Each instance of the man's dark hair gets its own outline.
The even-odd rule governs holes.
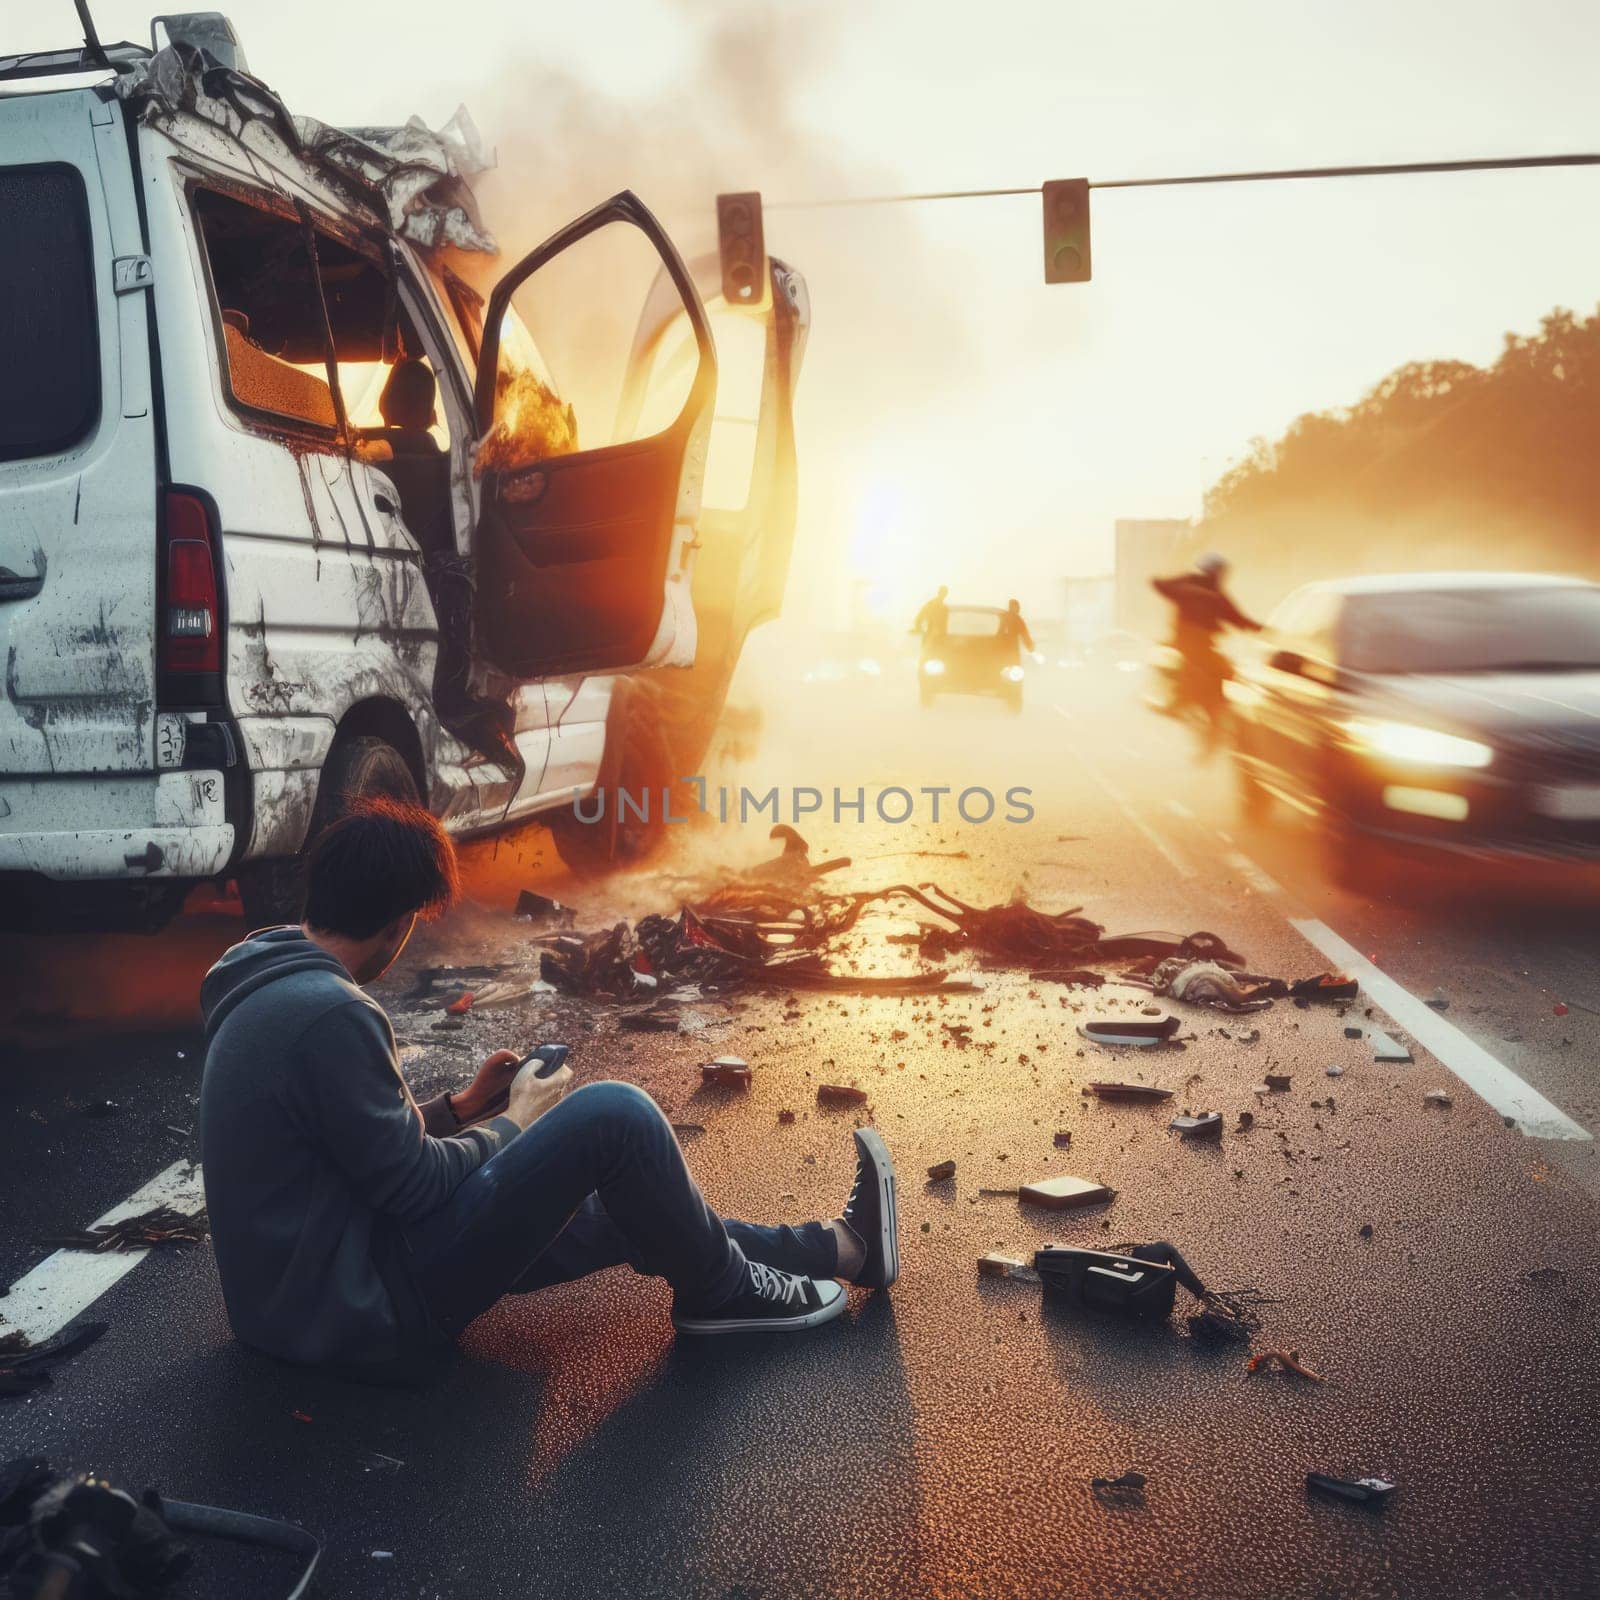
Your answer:
[[[429,918],[450,907],[459,892],[459,875],[454,847],[438,821],[421,806],[381,796],[355,800],[346,814],[319,833],[307,854],[304,920],[312,927],[353,939],[367,939],[400,916],[413,912]]]

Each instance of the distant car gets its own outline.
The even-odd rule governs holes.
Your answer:
[[[991,696],[1003,699],[1013,713],[1022,711],[1024,672],[1017,638],[1002,629],[1003,610],[989,607],[953,606],[948,609],[944,633],[924,636],[919,664],[920,701],[924,707],[931,706],[940,694],[953,693]]]
[[[1241,804],[1247,816],[1260,820],[1277,798],[1320,820],[1334,877],[1355,884],[1366,862],[1365,839],[1465,856],[1600,861],[1600,585],[1569,578],[1531,574],[1437,573],[1351,579],[1311,584],[1290,595],[1238,656],[1237,676],[1227,685]]]

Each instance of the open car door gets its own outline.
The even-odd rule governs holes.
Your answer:
[[[482,505],[475,537],[474,647],[481,664],[512,679],[690,664],[695,657],[696,625],[691,586],[703,476],[717,384],[717,360],[707,313],[688,270],[655,218],[633,193],[623,192],[570,224],[524,258],[496,284],[487,306],[474,396]],[[611,226],[637,229],[653,245],[687,336],[690,366],[680,370],[667,417],[634,412],[609,446],[577,451],[573,419],[535,373],[501,362],[511,296],[568,248]]]
[[[779,615],[792,554],[798,504],[793,402],[811,316],[804,278],[784,262],[770,258],[765,295],[750,304],[730,304],[722,298],[719,258],[713,255],[696,259],[689,271],[709,313],[718,355],[718,380],[699,530],[701,546],[692,583],[698,627],[697,679],[731,673],[750,628]],[[681,384],[683,370],[696,358],[695,333],[670,276],[663,270],[654,284],[637,332],[621,407],[622,426],[633,426]]]

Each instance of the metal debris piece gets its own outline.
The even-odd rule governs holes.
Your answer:
[[[1253,1373],[1272,1366],[1319,1383],[1325,1381],[1321,1375],[1302,1362],[1297,1349],[1271,1348],[1252,1355],[1247,1364],[1247,1370]]]
[[[1155,992],[1185,1003],[1205,1006],[1233,1014],[1240,1014],[1263,1010],[1270,1006],[1274,997],[1283,993],[1285,986],[1279,981],[1231,970],[1215,961],[1192,961],[1175,956],[1159,964],[1151,974],[1149,981]]]
[[[1345,1070],[1343,1066],[1337,1063],[1333,1063],[1325,1067],[1325,1075],[1331,1077],[1339,1077],[1343,1075]]]
[[[1093,1081],[1086,1085],[1084,1091],[1100,1099],[1111,1101],[1164,1101],[1171,1098],[1174,1091],[1155,1086],[1120,1082],[1105,1082]]]
[[[793,1124],[796,1120],[796,1113],[790,1109],[780,1109],[778,1113],[778,1122],[783,1125]]]
[[[1393,1482],[1374,1477],[1346,1480],[1315,1472],[1306,1474],[1306,1492],[1377,1508],[1383,1506],[1397,1487]]]
[[[513,915],[518,918],[570,928],[575,922],[577,913],[574,908],[567,906],[552,898],[529,890],[523,890],[518,895]]]
[[[688,1122],[673,1122],[669,1125],[676,1134],[700,1134],[706,1132],[703,1124]]]
[[[1053,1134],[1053,1143],[1056,1148],[1070,1148],[1072,1141],[1072,1134],[1070,1130],[1059,1130]]]
[[[953,1178],[956,1172],[956,1162],[952,1160],[945,1160],[930,1166],[927,1170],[928,1180],[932,1182],[942,1182]]]
[[[706,1083],[721,1087],[748,1088],[752,1077],[750,1066],[739,1057],[725,1056],[701,1065],[702,1080]]]
[[[868,1098],[867,1092],[855,1086],[841,1085],[819,1085],[816,1095],[818,1104],[864,1104]]]
[[[1411,1050],[1378,1028],[1370,1028],[1367,1035],[1372,1048],[1374,1060],[1380,1062],[1411,1062],[1413,1058]]]
[[[1453,1106],[1453,1100],[1450,1094],[1443,1090],[1436,1089],[1427,1092],[1423,1097],[1424,1103],[1444,1108],[1449,1108]]]
[[[977,1266],[978,1276],[1029,1282],[1039,1282],[1038,1275],[1019,1260],[996,1253],[990,1253],[978,1258]]]
[[[0,1336],[0,1397],[19,1397],[51,1383],[51,1368],[77,1354],[108,1332],[109,1323],[87,1323],[69,1333],[60,1333],[38,1344],[31,1344],[20,1331]]]
[[[1078,1032],[1096,1044],[1148,1047],[1170,1040],[1179,1030],[1182,1021],[1171,1013],[1155,1017],[1100,1017],[1088,1019],[1081,1023]]]
[[[1135,1491],[1142,1490],[1148,1481],[1145,1475],[1135,1470],[1129,1470],[1116,1477],[1096,1477],[1091,1479],[1090,1484],[1091,1488],[1097,1490],[1112,1490],[1125,1489]]]
[[[1286,1091],[1291,1088],[1292,1076],[1288,1074],[1281,1074],[1269,1073],[1264,1076],[1267,1088],[1272,1091]]]
[[[1353,1001],[1359,996],[1358,981],[1343,974],[1325,972],[1290,983],[1287,993],[1292,999],[1328,1003],[1341,1003]]]
[[[1360,1039],[1364,1037],[1364,1030],[1358,1026],[1346,1026],[1344,1029],[1344,1036],[1349,1039]]]
[[[1021,1186],[1019,1196],[1022,1201],[1052,1209],[1065,1209],[1106,1203],[1114,1199],[1116,1191],[1102,1184],[1068,1176],[1062,1176],[1038,1180]]]
[[[1247,1131],[1253,1127],[1254,1115],[1250,1110],[1239,1111],[1236,1131]]]
[[[1198,1114],[1177,1116],[1170,1123],[1168,1127],[1186,1137],[1202,1139],[1220,1139],[1223,1131],[1221,1114],[1217,1112],[1206,1112]]]

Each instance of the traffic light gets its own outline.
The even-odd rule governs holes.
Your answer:
[[[1089,183],[1087,179],[1049,180],[1042,185],[1046,284],[1088,282],[1091,276]]]
[[[728,304],[755,305],[763,299],[766,272],[761,197],[758,191],[721,194],[717,196],[718,233],[723,297]]]

